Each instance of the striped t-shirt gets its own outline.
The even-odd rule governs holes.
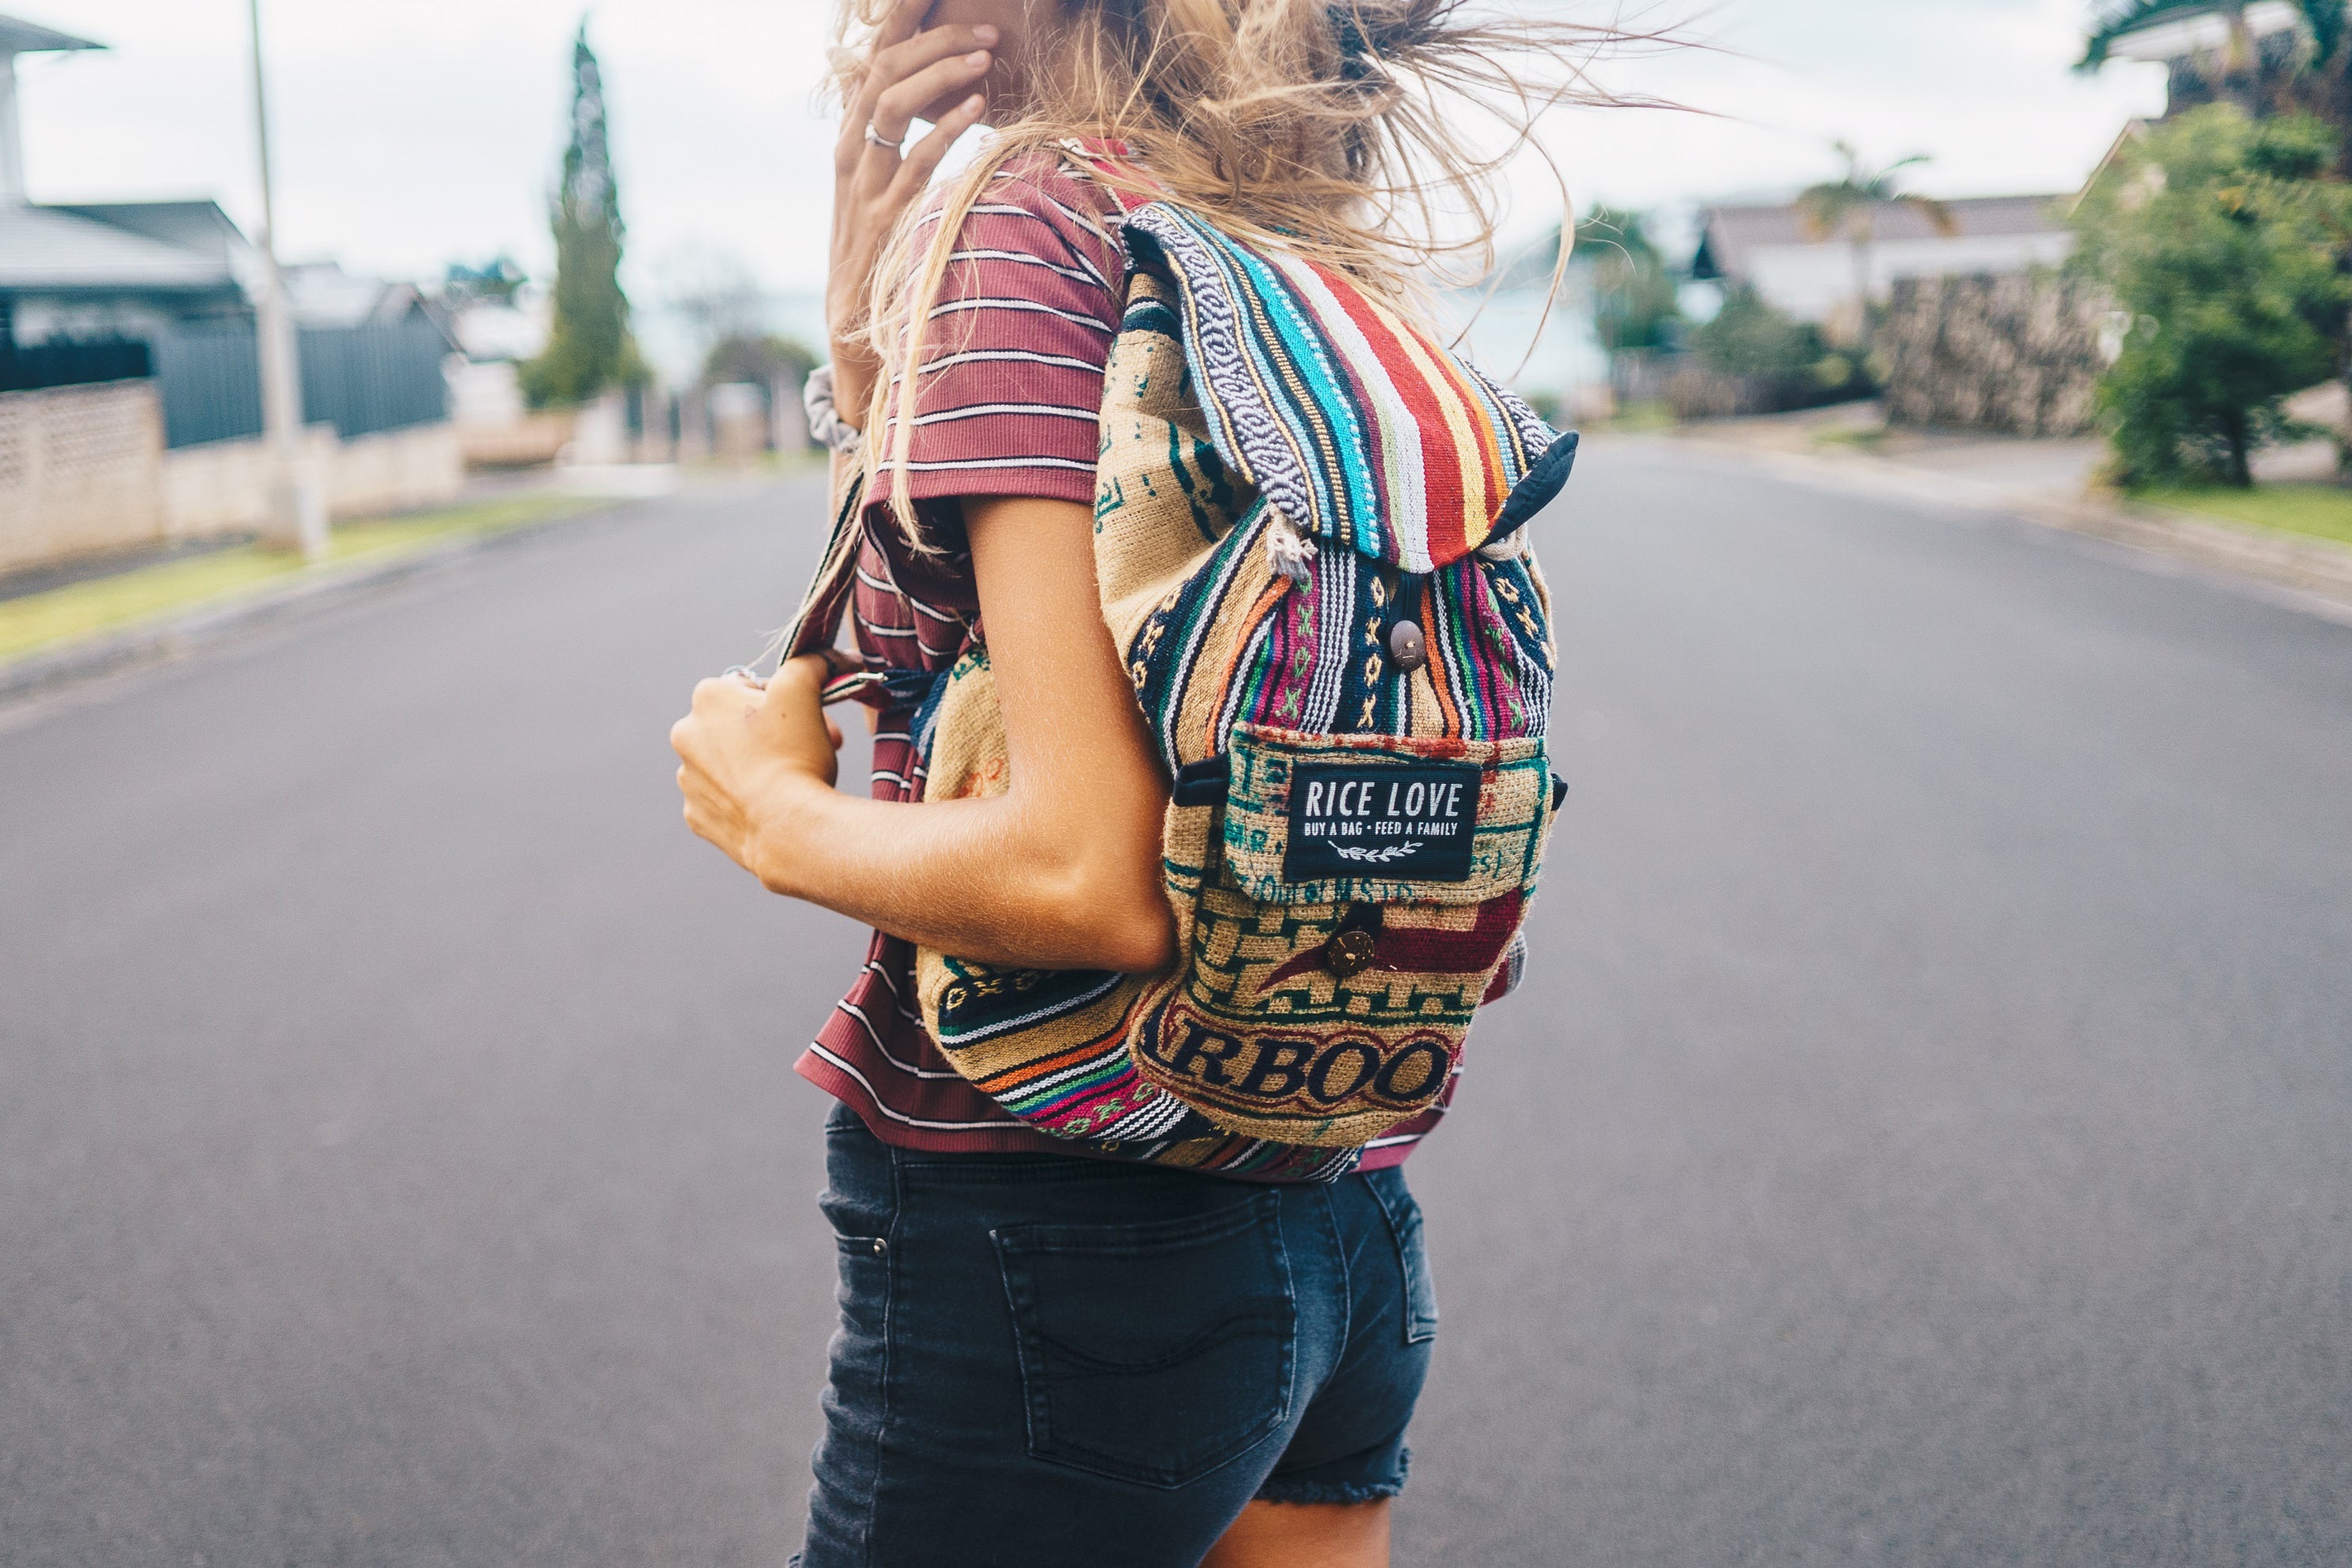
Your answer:
[[[1032,496],[1092,504],[1104,367],[1121,315],[1125,263],[1107,192],[1051,157],[1016,159],[992,182],[964,223],[929,322],[910,439],[908,485],[931,551],[911,549],[881,505],[896,480],[886,463],[871,489],[851,608],[857,649],[869,668],[944,670],[971,644],[980,612],[957,500],[964,496]],[[876,931],[857,979],[797,1065],[798,1072],[852,1107],[882,1142],[925,1151],[1073,1152],[1072,1145],[1033,1130],[970,1085],[940,1053],[919,1019],[910,943]],[[922,798],[924,776],[909,741],[913,710],[900,707],[880,716],[874,739],[872,797],[902,802]],[[1440,1107],[1388,1132],[1364,1157],[1362,1169],[1398,1164],[1444,1112]]]

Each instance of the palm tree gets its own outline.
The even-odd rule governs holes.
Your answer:
[[[1796,204],[1806,226],[1817,240],[1843,237],[1851,248],[1855,274],[1857,308],[1859,314],[1858,349],[1866,353],[1870,345],[1872,280],[1870,257],[1878,213],[1886,206],[1905,206],[1921,213],[1939,235],[1951,236],[1958,226],[1948,206],[1937,200],[1900,189],[1901,172],[1928,161],[1926,154],[1915,154],[1873,172],[1867,172],[1854,145],[1842,139],[1832,145],[1845,166],[1839,179],[1815,184],[1800,194]]]

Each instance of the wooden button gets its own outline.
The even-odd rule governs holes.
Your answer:
[[[1400,669],[1408,673],[1420,668],[1426,663],[1427,652],[1423,632],[1415,621],[1401,619],[1391,626],[1389,636],[1390,656]]]
[[[1376,954],[1377,938],[1373,931],[1359,928],[1339,931],[1325,943],[1324,957],[1326,968],[1338,978],[1348,979],[1370,967]]]

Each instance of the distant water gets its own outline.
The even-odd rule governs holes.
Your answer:
[[[1467,336],[1462,346],[1478,368],[1524,394],[1565,398],[1580,388],[1608,384],[1609,363],[1595,334],[1590,310],[1574,296],[1554,301],[1547,319],[1545,291],[1523,289],[1486,295],[1467,290],[1447,293],[1440,302],[1457,328],[1467,323]]]
[[[1608,362],[1594,335],[1590,311],[1574,293],[1554,304],[1547,321],[1544,292],[1520,289],[1485,296],[1470,289],[1445,293],[1438,302],[1453,329],[1469,328],[1463,346],[1481,369],[1523,393],[1563,399],[1579,388],[1608,382]],[[691,379],[699,352],[688,324],[657,305],[636,313],[635,327],[646,353],[674,383]],[[760,304],[763,330],[801,342],[822,356],[826,334],[822,295],[814,292],[767,294]]]

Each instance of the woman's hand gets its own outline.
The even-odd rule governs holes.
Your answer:
[[[793,808],[813,790],[830,795],[836,776],[841,731],[823,711],[820,692],[832,669],[825,656],[813,655],[787,661],[763,689],[747,677],[733,674],[697,683],[689,714],[674,724],[669,739],[682,761],[677,773],[688,826],[780,892],[781,867],[792,845]]]
[[[835,408],[852,425],[861,425],[882,370],[863,331],[877,262],[883,246],[907,209],[919,200],[951,144],[981,119],[987,98],[975,89],[989,71],[1001,32],[994,25],[949,25],[916,31],[935,0],[900,0],[884,24],[850,93],[835,151],[836,174],[826,306],[835,377]],[[911,148],[899,151],[913,121],[927,112],[936,127]]]
[[[1174,953],[1174,917],[1162,889],[1161,838],[1168,789],[1125,669],[1101,614],[1092,555],[1093,509],[1081,502],[1032,497],[965,501],[964,515],[1011,769],[1003,795],[902,802],[861,798],[832,788],[839,736],[818,708],[829,660],[814,655],[788,662],[763,692],[750,680],[724,677],[698,686],[692,712],[673,729],[688,824],[779,894],[807,900],[903,939],[981,962],[1018,967],[1158,972]]]

